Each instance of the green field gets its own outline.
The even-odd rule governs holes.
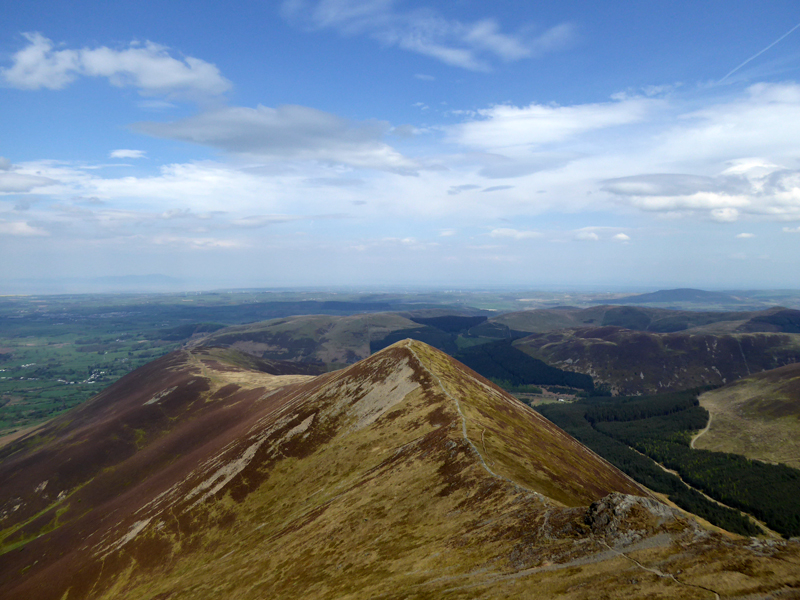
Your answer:
[[[19,334],[5,330],[0,338],[2,357],[0,364],[0,436],[49,418],[84,401],[129,372],[178,347],[179,343],[150,338],[152,331],[126,331],[124,327],[102,322],[82,325],[59,324],[52,326],[50,333],[29,331]]]

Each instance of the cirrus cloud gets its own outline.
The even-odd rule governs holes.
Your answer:
[[[529,58],[564,49],[572,44],[577,37],[575,26],[569,23],[561,23],[535,35],[529,27],[514,33],[504,33],[494,19],[484,19],[470,23],[447,19],[430,9],[402,12],[395,9],[393,0],[284,0],[282,11],[285,17],[312,30],[333,29],[346,36],[365,35],[384,45],[424,55],[449,65],[475,71],[490,71],[495,60],[509,62]]]

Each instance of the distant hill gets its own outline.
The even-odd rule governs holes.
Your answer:
[[[681,303],[706,304],[747,304],[747,302],[731,295],[720,292],[713,292],[689,288],[678,288],[680,289],[662,290],[654,292],[629,296],[613,300],[604,300],[603,304],[650,304]]]
[[[762,461],[783,463],[800,469],[800,363],[789,365],[741,379],[724,387],[700,395],[700,404],[710,412],[711,421],[707,430],[694,440],[694,448],[736,453]]]

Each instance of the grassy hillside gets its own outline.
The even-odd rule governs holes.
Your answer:
[[[711,414],[711,422],[707,431],[694,440],[694,448],[741,454],[753,459],[784,464],[800,469],[800,363],[787,366],[742,379],[732,384],[700,395],[700,403]]]

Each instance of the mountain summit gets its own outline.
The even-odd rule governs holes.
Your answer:
[[[611,594],[704,597],[727,592],[742,594],[781,588],[792,581],[800,556],[797,543],[773,542],[763,547],[709,533],[655,500],[648,492],[535,412],[445,354],[421,343],[405,339],[346,369],[318,376],[291,373],[291,365],[259,361],[230,350],[205,348],[173,353],[127,376],[85,404],[0,451],[0,587],[5,598],[45,599],[110,598],[476,598],[565,596],[586,598]]]

